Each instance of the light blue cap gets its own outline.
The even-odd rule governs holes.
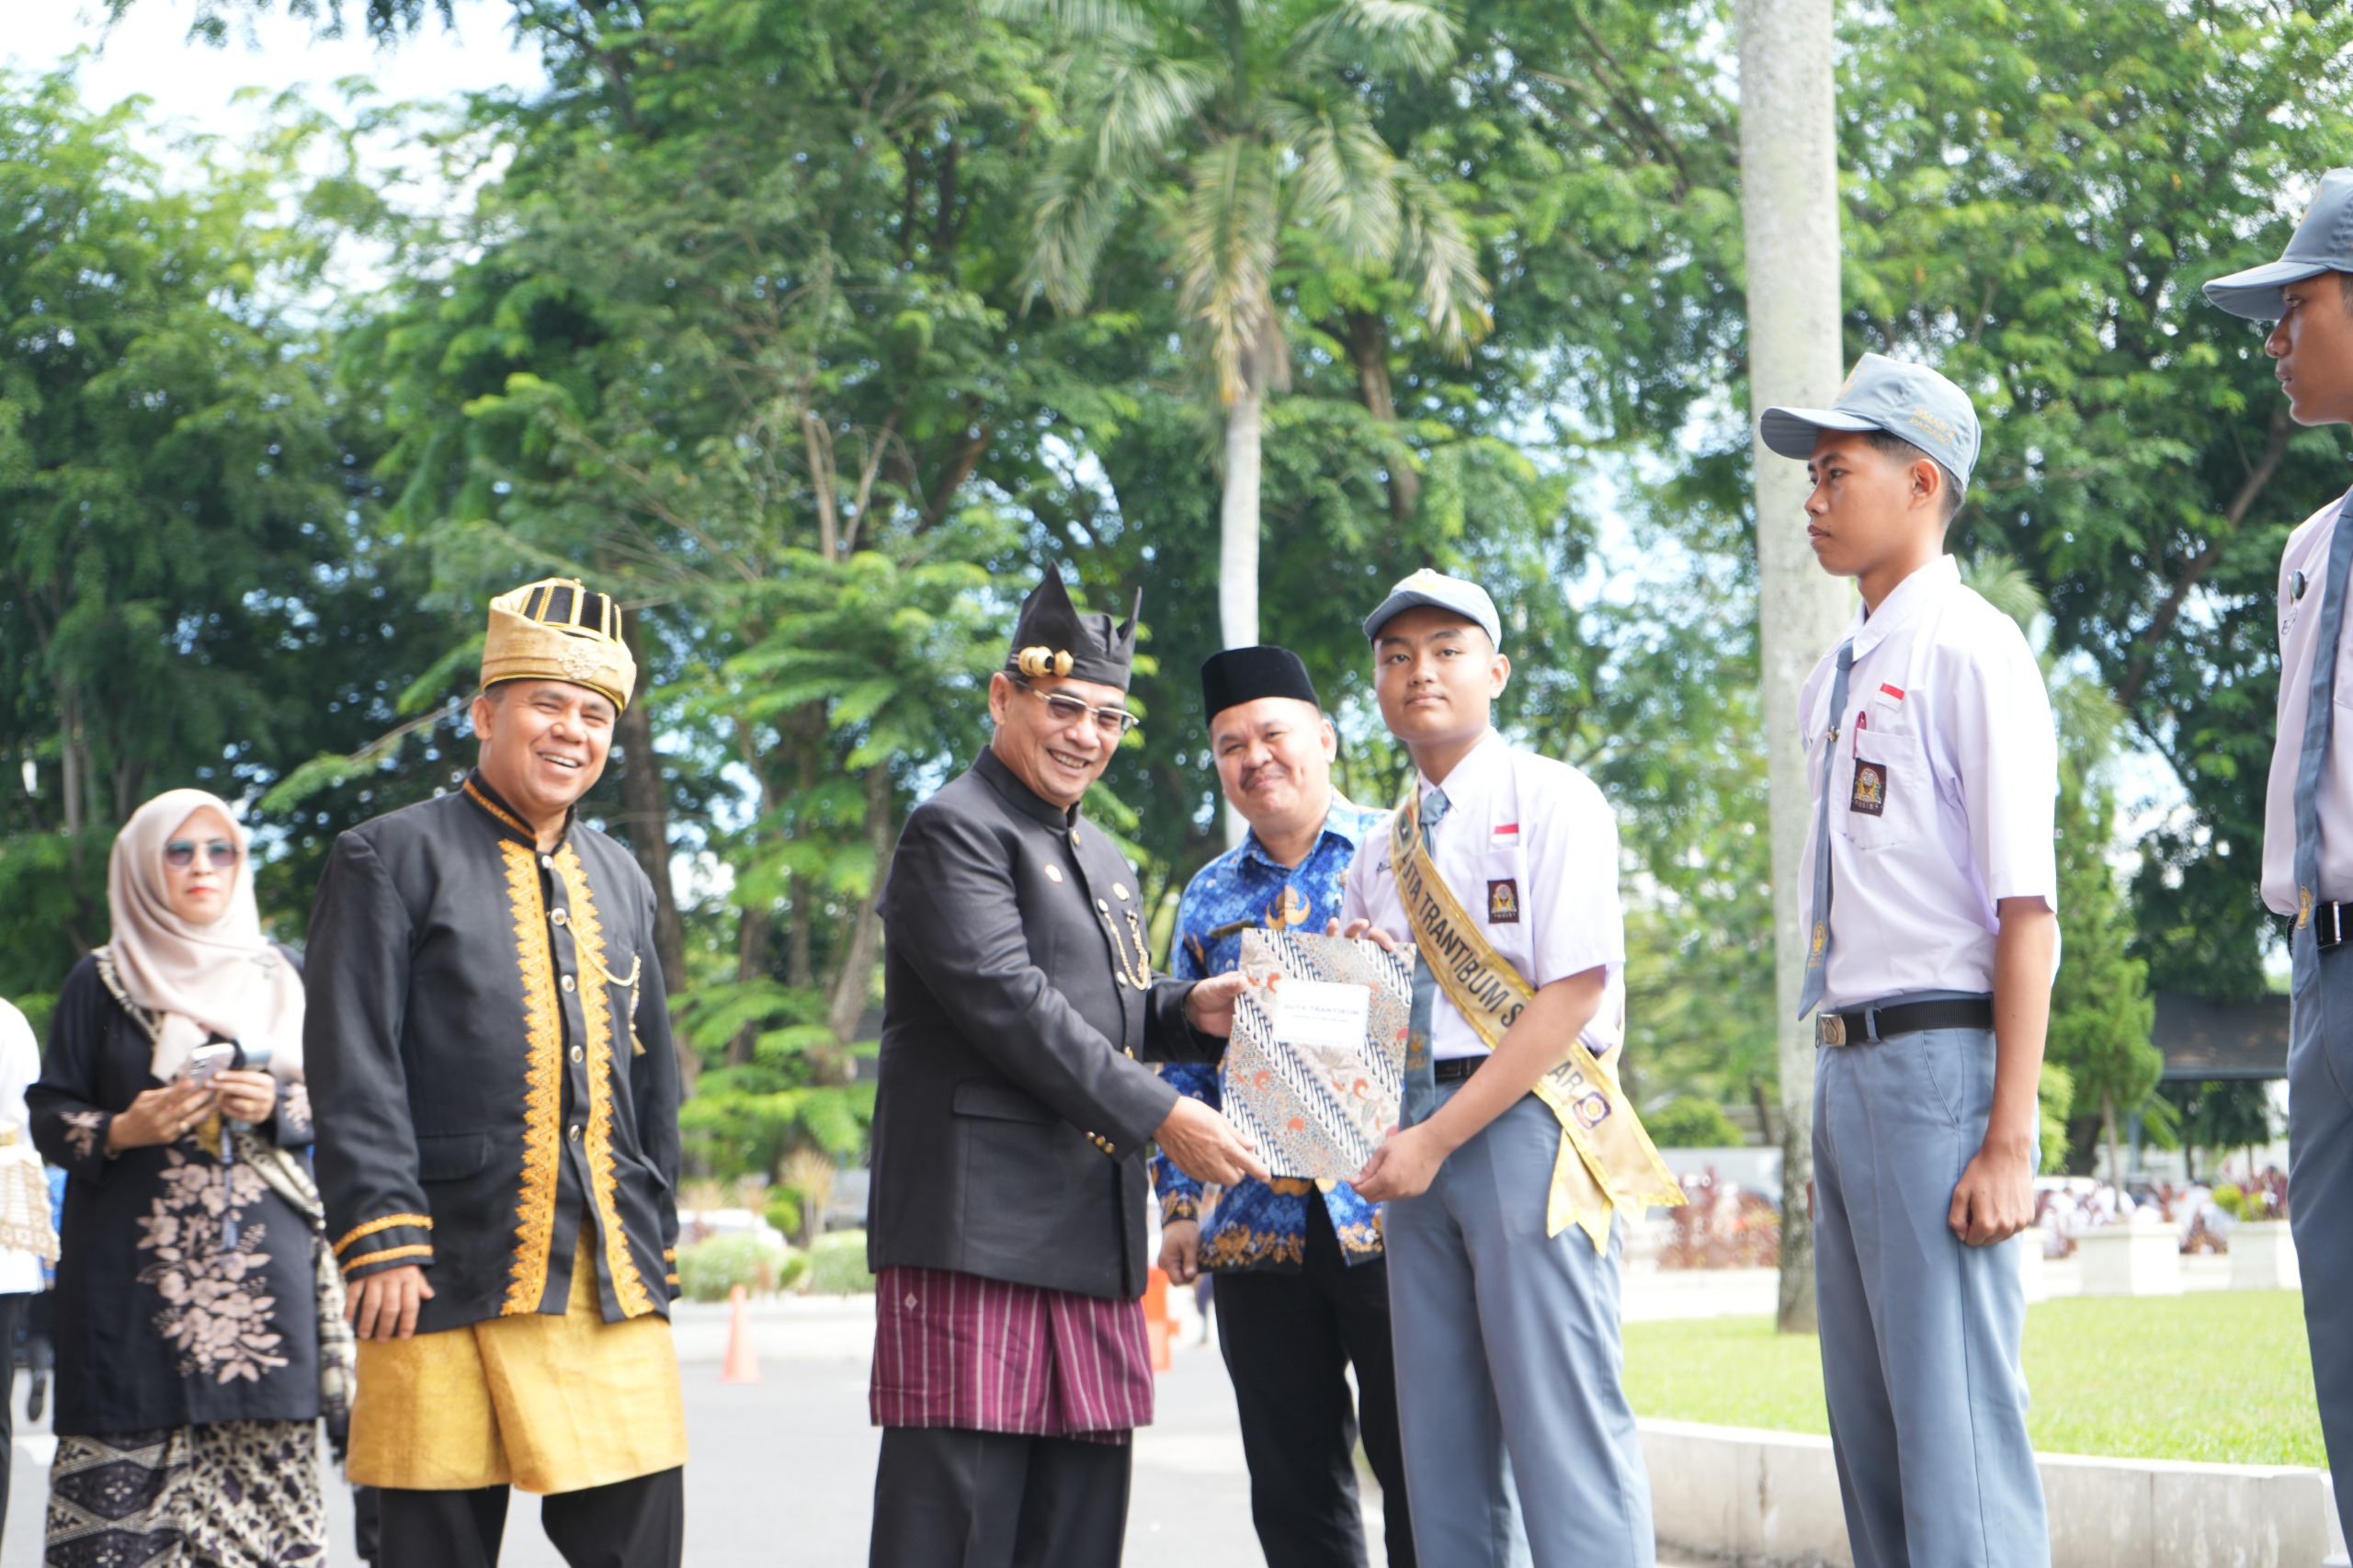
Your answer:
[[[1498,650],[1501,645],[1499,616],[1490,595],[1478,584],[1424,568],[1397,582],[1377,609],[1362,622],[1368,641],[1377,641],[1381,627],[1397,615],[1414,608],[1427,606],[1445,609],[1478,625]]]
[[[2322,178],[2319,192],[2279,260],[2214,279],[2203,285],[2208,300],[2226,312],[2253,320],[2276,320],[2284,312],[2280,287],[2330,271],[2353,272],[2353,168],[2329,170]]]
[[[1981,431],[1971,400],[1958,385],[1929,368],[1868,352],[1859,359],[1828,410],[1769,407],[1759,418],[1759,435],[1768,448],[1780,456],[1802,460],[1811,457],[1819,430],[1845,431],[1881,430],[1912,443],[1945,467],[1965,489],[1980,449]]]

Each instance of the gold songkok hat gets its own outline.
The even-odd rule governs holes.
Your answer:
[[[481,689],[514,679],[551,679],[577,685],[597,691],[625,710],[634,688],[637,664],[622,639],[620,608],[608,595],[584,587],[577,580],[549,578],[516,589],[492,599],[481,673]]]

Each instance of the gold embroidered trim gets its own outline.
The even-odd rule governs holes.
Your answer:
[[[516,1245],[510,1267],[510,1283],[501,1315],[536,1313],[545,1290],[553,1226],[560,1150],[562,1020],[555,994],[553,966],[533,846],[502,840],[524,1005],[528,1053],[524,1086],[524,1126],[521,1180],[517,1208]]]
[[[338,1257],[358,1241],[389,1229],[403,1227],[415,1228],[430,1232],[433,1228],[433,1221],[426,1215],[409,1213],[394,1213],[362,1224],[353,1229],[334,1245],[334,1252]]]
[[[677,1250],[674,1247],[665,1249],[662,1256],[665,1262],[675,1262],[677,1255]]]
[[[665,1275],[665,1283],[671,1285],[676,1285],[680,1283],[679,1276],[674,1272]]]
[[[431,1245],[419,1244],[397,1247],[367,1254],[344,1262],[341,1267],[346,1273],[363,1267],[392,1259],[414,1256],[430,1256],[434,1250]]]
[[[482,790],[469,778],[460,787],[466,795],[496,819],[522,835],[536,846],[537,834]]]
[[[607,1261],[618,1302],[626,1317],[640,1317],[653,1311],[653,1304],[632,1256],[627,1233],[618,1209],[618,1174],[614,1153],[612,983],[606,966],[604,937],[585,866],[568,843],[555,856],[555,869],[564,886],[574,940],[584,968],[607,977],[607,983],[584,984],[579,991],[585,1025],[589,1110],[585,1137],[585,1151]]]

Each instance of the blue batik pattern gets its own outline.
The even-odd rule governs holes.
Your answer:
[[[1238,965],[1241,932],[1249,928],[1298,928],[1319,932],[1339,914],[1347,872],[1362,838],[1385,830],[1391,813],[1336,801],[1315,846],[1297,868],[1285,868],[1266,855],[1254,834],[1196,873],[1180,901],[1170,965],[1178,978],[1199,979],[1229,971]],[[1298,1270],[1303,1264],[1307,1200],[1318,1185],[1307,1179],[1277,1178],[1268,1184],[1247,1179],[1222,1194],[1201,1239],[1200,1267],[1211,1271]],[[1320,1195],[1349,1264],[1379,1258],[1382,1252],[1380,1210],[1341,1182]],[[1152,1163],[1164,1221],[1199,1218],[1201,1187],[1158,1154]],[[1222,1068],[1185,1062],[1163,1066],[1162,1074],[1181,1092],[1218,1108],[1222,1104]]]

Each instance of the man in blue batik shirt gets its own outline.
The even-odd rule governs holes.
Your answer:
[[[1367,1568],[1368,1558],[1352,1455],[1359,1434],[1383,1496],[1388,1563],[1404,1568],[1415,1563],[1399,1437],[1380,1212],[1345,1183],[1245,1179],[1220,1198],[1206,1238],[1198,1219],[1202,1187],[1162,1158],[1153,1167],[1165,1221],[1161,1264],[1176,1284],[1190,1283],[1201,1270],[1216,1274],[1216,1320],[1236,1400],[1252,1485],[1253,1517],[1267,1561],[1290,1568]],[[1361,838],[1384,830],[1390,812],[1358,808],[1334,793],[1329,774],[1337,738],[1299,656],[1279,646],[1226,650],[1207,661],[1200,671],[1214,756],[1225,798],[1251,826],[1242,845],[1206,865],[1187,886],[1179,909],[1170,966],[1179,978],[1201,980],[1236,968],[1242,931],[1252,928],[1322,930],[1339,912],[1345,877]],[[1161,1070],[1183,1093],[1222,1108],[1222,1068],[1183,1063]],[[1353,1363],[1359,1397],[1352,1403],[1346,1373]]]

